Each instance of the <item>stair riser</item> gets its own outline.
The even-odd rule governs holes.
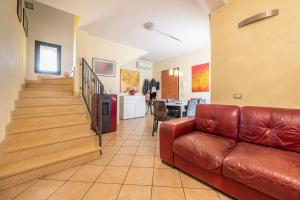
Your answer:
[[[99,140],[98,136],[89,136],[89,137],[77,139],[59,143],[54,144],[35,148],[22,150],[16,152],[4,154],[2,159],[1,164],[8,164],[19,161],[49,154],[54,153],[58,151],[62,151],[78,147],[82,145],[82,146],[86,145],[95,146],[99,146]]]
[[[90,123],[87,123],[87,124],[71,126],[59,128],[52,129],[48,129],[39,131],[26,132],[17,134],[13,134],[7,135],[6,142],[8,144],[18,143],[21,142],[33,140],[38,140],[42,138],[53,137],[58,137],[64,135],[72,135],[74,131],[75,132],[85,132],[89,130],[90,130]]]
[[[86,114],[74,114],[72,115],[57,116],[49,117],[32,118],[24,119],[17,119],[12,121],[7,127],[7,133],[9,134],[13,134],[27,132],[32,131],[49,129],[62,127],[65,126],[69,126],[73,125],[82,124],[88,122]]]
[[[45,97],[62,96],[73,96],[73,92],[71,90],[67,91],[45,91],[29,90],[24,90],[19,93],[20,98],[21,97]]]
[[[28,107],[43,106],[47,106],[64,105],[74,105],[81,104],[83,103],[81,99],[82,98],[75,98],[71,97],[73,98],[22,98],[17,100],[16,103],[16,107]]]
[[[71,84],[49,84],[33,83],[27,83],[25,87],[28,88],[34,88],[49,89],[58,89],[71,90],[73,89],[73,85]]]
[[[6,178],[0,179],[0,190],[14,186],[18,184],[24,183],[38,178],[58,172],[62,170],[74,167],[97,159],[101,157],[99,152],[93,152],[95,153],[91,153],[87,154],[74,158],[53,164],[40,168],[36,169],[23,173],[12,176]]]
[[[42,83],[53,84],[73,84],[73,79],[42,79],[42,81],[41,79]]]
[[[57,115],[68,114],[85,113],[85,109],[83,105],[75,105],[71,106],[57,106],[37,107],[29,107],[17,108],[14,112],[13,110],[12,117],[14,119],[23,118],[36,117],[41,116],[39,117],[46,116],[50,116]]]

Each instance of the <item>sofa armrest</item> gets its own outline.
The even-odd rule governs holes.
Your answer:
[[[162,160],[166,163],[170,165],[173,165],[173,143],[175,139],[181,136],[189,133],[195,130],[195,119],[193,118],[181,118],[181,119],[164,122],[160,125],[160,135],[159,133],[160,140],[160,156]]]

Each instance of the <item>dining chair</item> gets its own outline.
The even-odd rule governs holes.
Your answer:
[[[153,123],[152,136],[154,136],[154,133],[157,132],[158,126],[158,122],[161,121],[166,121],[170,119],[167,114],[167,110],[165,101],[161,101],[156,100],[158,101],[153,101],[153,103],[154,115],[153,113],[154,118]]]

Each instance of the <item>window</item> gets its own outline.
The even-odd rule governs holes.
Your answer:
[[[39,41],[35,41],[35,73],[59,75],[61,74],[61,46],[59,45],[52,44]]]

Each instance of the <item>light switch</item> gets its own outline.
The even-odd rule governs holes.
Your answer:
[[[236,93],[238,94],[233,94],[233,98],[236,99],[242,99],[242,94]]]

